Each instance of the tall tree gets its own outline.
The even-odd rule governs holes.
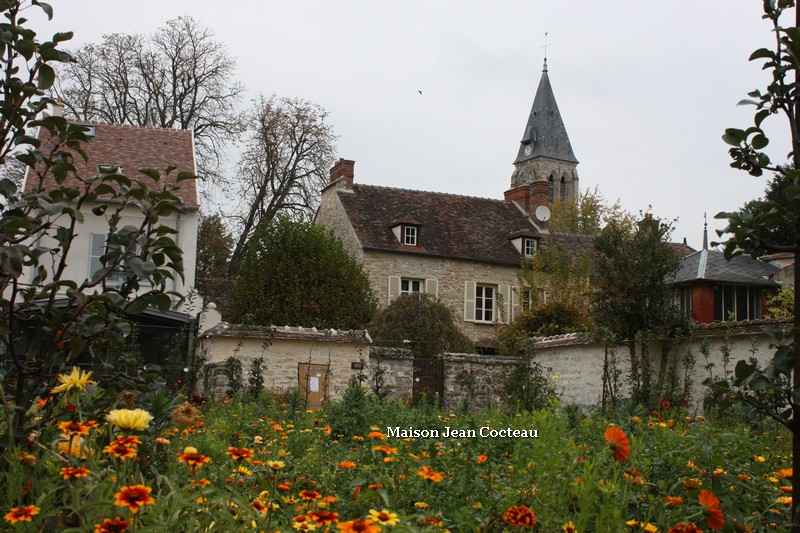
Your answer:
[[[771,22],[775,43],[768,48],[761,48],[751,53],[750,60],[763,61],[763,69],[769,71],[771,79],[764,91],[755,90],[747,95],[751,98],[740,102],[755,106],[754,125],[745,129],[727,128],[722,139],[731,145],[732,167],[742,169],[754,176],[761,176],[765,170],[775,172],[777,180],[786,187],[775,187],[776,199],[756,203],[748,210],[717,214],[716,218],[727,219],[728,225],[720,234],[729,236],[723,244],[726,257],[744,253],[755,256],[763,251],[771,252],[790,251],[797,257],[800,252],[800,147],[800,22],[800,11],[793,0],[764,0],[762,18]],[[738,398],[752,404],[793,432],[792,533],[800,533],[800,357],[796,357],[800,346],[800,315],[795,312],[793,328],[785,340],[791,339],[791,344],[783,344],[777,349],[770,365],[763,371],[743,360],[737,363],[735,384],[742,388]],[[790,162],[787,166],[774,165],[764,150],[770,142],[762,127],[766,119],[774,115],[786,119],[791,140]],[[794,310],[800,308],[800,270],[794,265]],[[788,239],[781,242],[775,235],[782,224],[789,227]],[[772,402],[763,402],[764,391],[773,391]]]
[[[329,328],[362,328],[369,322],[376,307],[376,303],[366,274],[359,263],[347,253],[340,240],[324,227],[301,221],[294,221],[285,216],[280,216],[270,221],[262,223],[254,233],[241,266],[241,270],[233,291],[233,321],[247,320],[264,325],[293,325]]]
[[[219,213],[202,217],[198,228],[197,245],[197,254],[196,263],[197,267],[196,278],[218,278],[227,276],[228,262],[233,244],[233,238]]]
[[[576,202],[556,199],[551,206],[552,214],[548,225],[548,229],[555,232],[588,235],[598,235],[604,226],[612,220],[623,221],[627,226],[632,228],[635,223],[634,217],[622,209],[619,200],[610,206],[597,187],[593,189],[588,189],[579,195]]]
[[[198,168],[201,177],[218,184],[222,179],[220,165],[230,144],[244,130],[244,119],[238,105],[245,88],[234,79],[236,62],[228,54],[223,44],[215,40],[213,31],[203,26],[193,18],[186,16],[169,21],[151,35],[129,34],[107,34],[99,44],[87,44],[73,51],[75,62],[62,66],[54,93],[62,98],[67,114],[80,120],[194,131],[197,146]]]
[[[740,211],[743,214],[749,213],[754,217],[759,218],[763,212],[768,213],[773,210],[780,214],[780,218],[776,220],[767,228],[761,244],[753,249],[754,256],[765,255],[777,251],[791,251],[794,246],[794,221],[797,217],[791,196],[787,194],[794,181],[789,178],[789,172],[793,169],[787,168],[774,173],[772,178],[767,184],[763,198],[747,202]]]
[[[328,172],[333,163],[336,137],[330,124],[326,123],[327,111],[319,105],[299,99],[262,97],[257,101],[252,117],[252,131],[238,167],[238,186],[235,201],[245,208],[232,217],[237,227],[238,235],[229,266],[229,277],[235,278],[254,229],[259,225],[271,221],[279,213],[298,219],[313,213],[319,201],[320,192],[326,183]]]
[[[597,324],[615,333],[629,347],[631,368],[630,376],[632,399],[644,404],[650,403],[652,362],[648,350],[647,336],[656,332],[662,334],[663,328],[671,324],[675,316],[665,279],[677,270],[680,260],[678,255],[669,244],[671,224],[646,216],[631,232],[618,222],[610,222],[597,238],[596,245],[599,255],[596,268],[597,281],[593,308],[594,318]]]

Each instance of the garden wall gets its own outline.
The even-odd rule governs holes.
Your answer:
[[[388,394],[389,399],[407,402],[411,400],[413,383],[413,356],[410,350],[402,348],[395,348],[372,346],[369,353],[369,362],[366,369],[367,381],[364,385],[371,391],[375,391],[377,378],[380,377],[383,381],[381,386]]]

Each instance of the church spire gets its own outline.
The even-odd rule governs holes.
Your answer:
[[[515,168],[511,180],[511,189],[538,181],[550,181],[549,201],[559,198],[563,200],[575,200],[578,195],[578,177],[576,168],[578,161],[575,156],[550,83],[547,61],[545,57],[540,80],[514,163]]]
[[[578,162],[573,152],[569,138],[561,116],[558,107],[549,78],[547,62],[545,58],[540,81],[522,138],[515,164],[539,157],[546,157],[566,162],[577,164]]]

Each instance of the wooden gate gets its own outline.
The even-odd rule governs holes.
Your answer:
[[[442,404],[444,397],[444,363],[443,359],[431,358],[413,358],[413,376],[412,403],[415,405],[426,398],[429,402],[434,397],[438,398],[439,405]]]
[[[327,399],[327,391],[328,365],[320,364],[298,363],[298,385],[301,392],[304,396],[308,409],[318,410],[322,408],[324,403]]]

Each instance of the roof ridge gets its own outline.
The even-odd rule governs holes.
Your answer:
[[[80,119],[68,119],[68,123],[72,124],[92,126],[96,126],[120,128],[124,128],[144,130],[161,131],[181,133],[191,134],[193,130],[188,130],[176,128],[170,128],[150,126],[144,126],[128,124],[114,124],[105,122],[78,120]]]
[[[392,190],[416,193],[431,194],[451,197],[466,198],[482,200],[486,200],[499,203],[511,203],[504,200],[479,196],[465,195],[443,192],[404,188],[400,187],[393,187],[381,185],[375,185],[369,184],[357,183],[352,186],[355,187],[364,187],[376,189]]]

